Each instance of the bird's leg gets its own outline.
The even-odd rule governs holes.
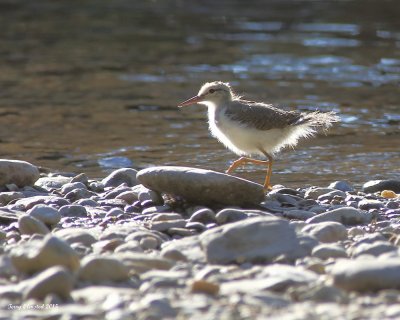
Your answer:
[[[273,158],[266,152],[262,150],[260,150],[268,159],[268,161],[264,161],[267,163],[267,173],[264,184],[264,190],[268,191],[272,189],[272,185],[270,183],[271,176],[272,174],[272,170]]]
[[[234,161],[226,171],[226,173],[230,174],[231,173],[237,169],[241,165],[249,162],[252,163],[259,165],[267,165],[268,163],[268,161],[252,159],[253,158],[242,157],[237,160]]]

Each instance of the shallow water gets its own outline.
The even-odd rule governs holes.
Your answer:
[[[176,108],[177,104],[196,93],[203,82],[215,80],[229,81],[245,98],[279,104],[289,109],[310,110],[335,110],[343,120],[325,135],[300,143],[296,150],[285,150],[277,157],[272,182],[293,186],[326,184],[341,178],[357,183],[376,178],[400,177],[399,165],[400,117],[400,38],[399,1],[229,1],[216,2],[146,1],[73,2],[65,1],[4,1],[0,3],[0,157],[23,159],[54,170],[86,172],[93,177],[102,177],[113,168],[129,166],[140,168],[155,165],[187,165],[223,171],[236,157],[208,134],[205,109],[199,105],[181,110]],[[260,182],[264,179],[259,167],[249,166],[240,170],[239,175]]]

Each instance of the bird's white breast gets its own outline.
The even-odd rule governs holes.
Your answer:
[[[296,127],[288,127],[280,129],[263,130],[259,130],[251,127],[251,124],[244,124],[236,121],[232,121],[225,113],[227,107],[221,106],[216,107],[214,104],[208,104],[208,111],[209,125],[211,133],[215,137],[228,148],[236,154],[241,155],[264,154],[259,150],[261,149],[270,154],[279,151],[284,145],[295,145],[300,136],[306,136],[306,128]]]

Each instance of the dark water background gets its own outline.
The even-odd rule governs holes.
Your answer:
[[[377,178],[400,177],[400,1],[371,0],[337,1],[167,1],[27,1],[8,0],[0,2],[0,157],[26,160],[56,170],[88,173],[92,177],[103,177],[111,168],[129,166],[141,168],[153,165],[187,165],[223,171],[235,156],[210,136],[207,129],[205,109],[200,106],[179,110],[175,105],[196,93],[203,82],[215,80],[229,81],[245,98],[280,104],[288,108],[304,110],[335,110],[341,115],[342,123],[331,130],[328,135],[301,142],[297,149],[282,151],[274,168],[273,182],[292,186],[325,184],[336,179],[344,179],[357,183]],[[239,174],[262,183],[263,177],[259,167],[248,166]]]

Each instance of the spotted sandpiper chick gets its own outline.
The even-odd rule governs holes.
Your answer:
[[[215,137],[240,158],[231,164],[225,173],[231,173],[242,164],[249,163],[266,166],[267,170],[264,187],[267,191],[271,189],[270,181],[272,172],[273,156],[285,146],[295,146],[300,138],[307,138],[315,135],[318,129],[326,130],[334,123],[340,121],[333,111],[324,113],[318,111],[307,113],[292,111],[286,111],[265,103],[248,101],[235,94],[228,83],[214,81],[203,85],[197,95],[181,103],[179,107],[187,106],[199,103],[207,106],[210,131]],[[268,160],[261,160],[250,158],[255,155],[265,156]]]

